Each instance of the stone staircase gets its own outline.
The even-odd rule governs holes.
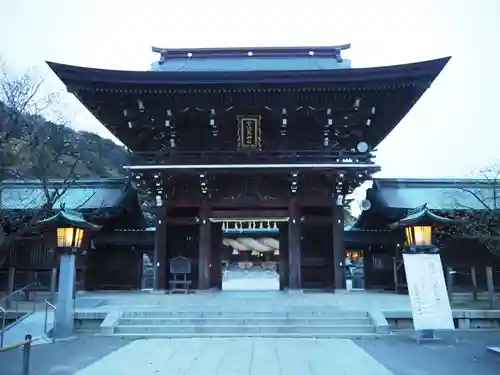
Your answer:
[[[261,337],[280,338],[284,337],[301,338],[360,337],[377,335],[375,325],[368,312],[336,311],[282,312],[249,312],[234,312],[169,311],[158,311],[124,312],[113,331],[113,335],[143,337],[187,338],[198,337]]]

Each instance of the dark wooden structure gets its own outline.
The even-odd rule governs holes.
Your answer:
[[[398,284],[405,284],[404,269],[402,265],[401,253],[405,245],[404,229],[394,229],[396,223],[402,220],[441,224],[450,223],[447,219],[458,215],[467,216],[471,210],[485,210],[484,204],[500,203],[500,201],[491,199],[500,190],[500,184],[486,180],[460,179],[374,179],[372,187],[367,190],[366,198],[371,204],[369,209],[363,212],[354,225],[346,228],[345,235],[347,249],[361,249],[364,255],[365,287],[369,289],[381,289],[394,290]],[[500,266],[500,259],[476,241],[448,235],[447,232],[435,229],[433,242],[439,247],[444,268],[453,268],[457,273],[455,277],[456,287],[463,290],[471,287],[471,266],[477,270],[479,283],[485,285],[485,267],[490,266],[498,270]],[[500,273],[494,276],[500,281]]]
[[[69,183],[65,181],[53,180],[43,184],[39,181],[22,180],[16,181],[5,181],[1,183],[1,214],[7,217],[21,217],[15,212],[24,211],[22,217],[28,218],[30,211],[51,215],[49,211],[41,208],[45,201],[44,189],[58,189],[63,193],[53,206],[54,213],[62,208],[79,211],[85,218],[104,227],[99,233],[86,239],[85,250],[77,256],[77,283],[79,289],[140,289],[141,275],[140,270],[141,248],[136,249],[129,243],[123,242],[117,243],[112,240],[112,235],[117,230],[136,230],[144,228],[145,224],[136,191],[127,179],[115,178],[113,179],[84,179]],[[41,289],[48,290],[57,284],[57,269],[58,265],[57,254],[51,245],[49,240],[36,231],[18,236],[11,247],[7,258],[0,267],[0,289],[5,290],[24,286],[36,280],[41,283]],[[9,273],[11,278],[11,285],[9,285]]]
[[[49,63],[52,69],[74,95],[115,135],[134,153],[135,159],[127,168],[133,173],[133,180],[138,188],[147,191],[156,205],[156,225],[154,244],[155,289],[167,289],[170,277],[168,263],[171,258],[184,256],[193,260],[193,288],[204,289],[221,286],[220,252],[222,244],[221,218],[287,219],[280,226],[280,271],[282,288],[345,288],[344,262],[345,246],[343,215],[344,197],[379,169],[372,160],[372,151],[387,136],[427,89],[446,64],[449,58],[411,64],[376,68],[351,69],[340,53],[349,46],[327,47],[195,49],[152,49],[160,54],[160,60],[153,65],[154,71],[142,72],[104,70]]]

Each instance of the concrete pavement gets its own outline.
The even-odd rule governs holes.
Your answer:
[[[500,367],[500,357],[488,353],[485,347],[499,342],[500,332],[489,331],[477,332],[459,332],[460,340],[457,346],[450,337],[417,345],[411,333],[399,334],[381,339],[335,340],[287,339],[198,339],[168,340],[156,339],[135,341],[128,339],[87,335],[80,335],[74,340],[48,345],[34,346],[32,352],[31,375],[83,375],[102,374],[117,375],[128,374],[155,375],[164,373],[189,375],[199,373],[228,375],[239,374],[292,374],[300,372],[306,374],[331,374],[376,375],[380,374],[409,375],[428,375],[443,374],[466,375],[476,374],[487,375],[498,375]],[[21,350],[0,354],[0,375],[18,375],[20,371]]]
[[[80,375],[120,374],[124,375],[149,374],[222,375],[242,374],[263,375],[278,375],[282,374],[295,375],[328,375],[333,374],[358,375],[362,374],[381,375],[390,375],[394,374],[350,340],[339,339],[325,340],[297,339],[189,339],[171,340],[152,339],[136,341],[114,352],[75,374]]]
[[[33,344],[39,344],[48,342],[45,337],[45,311],[37,311],[28,316],[21,322],[15,325],[6,331],[5,330],[4,336],[3,345],[7,346],[15,344],[23,340],[28,333],[34,338],[41,338]],[[54,315],[53,311],[49,311],[47,315],[47,331],[53,328]]]

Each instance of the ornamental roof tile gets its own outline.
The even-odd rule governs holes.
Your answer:
[[[83,217],[81,213],[71,210],[65,210],[63,209],[52,216],[38,221],[37,224],[42,226],[49,225],[56,225],[54,226],[67,225],[73,226],[75,227],[88,229],[96,231],[101,229],[102,227],[89,222]]]
[[[394,228],[406,227],[414,225],[423,225],[436,226],[449,224],[453,224],[455,221],[452,219],[441,216],[434,213],[429,210],[426,204],[413,211],[408,214],[408,215],[390,226]]]

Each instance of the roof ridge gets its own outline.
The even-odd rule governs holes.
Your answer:
[[[224,47],[205,47],[183,48],[165,48],[152,46],[152,52],[172,56],[185,57],[190,53],[189,57],[221,57],[225,55],[235,56],[233,54],[240,54],[250,56],[257,54],[262,57],[269,56],[275,57],[282,56],[297,56],[297,54],[307,54],[311,51],[323,54],[339,54],[341,51],[349,49],[352,45],[346,44],[327,46],[283,46],[246,46]]]
[[[491,179],[481,178],[374,178],[373,180],[378,183],[387,184],[411,184],[420,185],[429,184],[436,185],[443,184],[441,185],[466,183],[471,184],[487,184],[489,185],[500,184],[500,181],[496,181]]]

